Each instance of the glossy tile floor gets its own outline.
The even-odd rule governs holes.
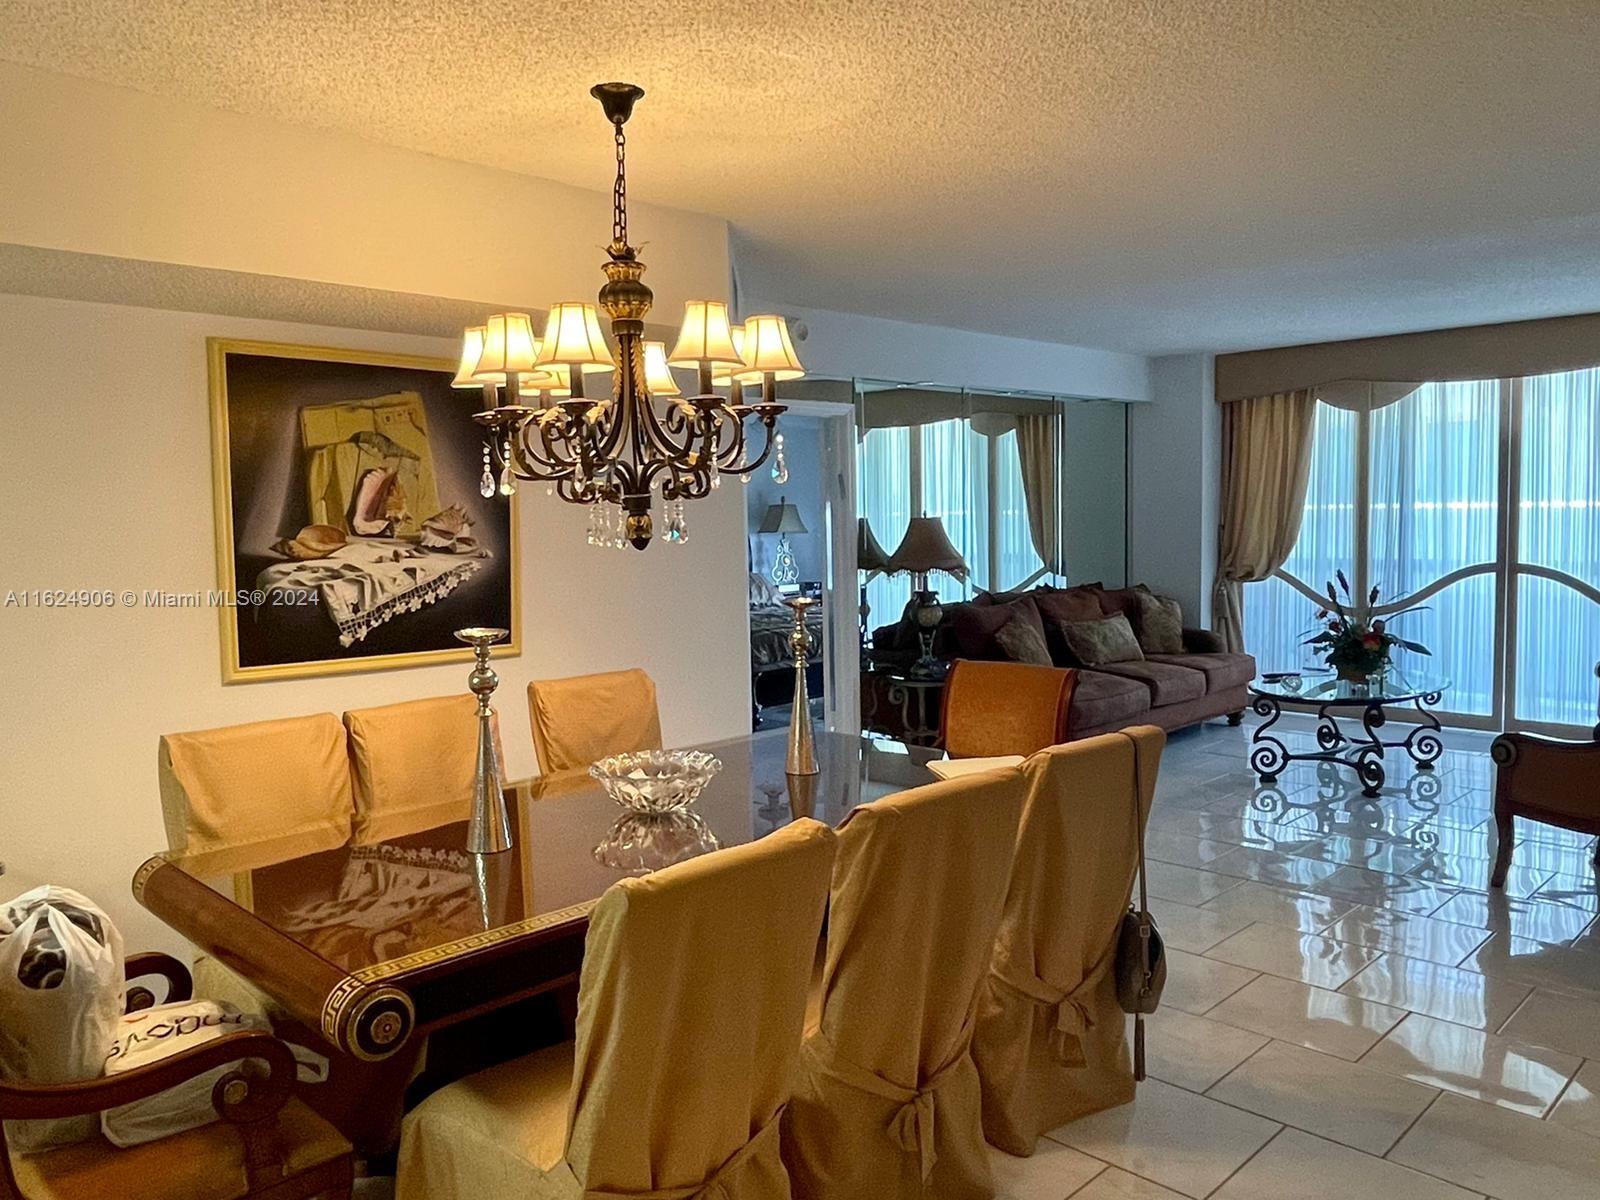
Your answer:
[[[1164,756],[1148,841],[1152,904],[1171,954],[1164,1008],[1148,1024],[1149,1075],[1135,1103],[1053,1130],[1031,1160],[994,1155],[1002,1196],[1017,1200],[1168,1200],[1180,1196],[1221,1200],[1434,1200],[1593,1200],[1600,1195],[1600,930],[1592,838],[1519,821],[1513,870],[1503,893],[1486,888],[1495,847],[1487,735],[1452,732],[1435,773],[1415,772],[1402,751],[1388,751],[1389,785],[1377,799],[1364,799],[1348,771],[1295,763],[1274,786],[1259,785],[1246,764],[1250,731],[1216,723],[1173,735]],[[1284,740],[1313,749],[1309,724],[1291,728]]]

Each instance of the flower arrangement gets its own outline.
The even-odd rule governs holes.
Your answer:
[[[1316,632],[1301,644],[1316,648],[1340,679],[1363,682],[1387,668],[1392,647],[1398,645],[1421,655],[1432,655],[1427,648],[1418,643],[1401,638],[1390,632],[1384,619],[1375,619],[1373,614],[1380,595],[1380,587],[1372,586],[1364,604],[1357,602],[1342,571],[1336,571],[1337,590],[1333,581],[1325,585],[1329,604],[1318,610]],[[1420,610],[1420,605],[1390,615],[1396,617]]]

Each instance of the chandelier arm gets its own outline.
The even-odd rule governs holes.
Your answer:
[[[549,432],[534,418],[529,418],[516,427],[516,436],[512,439],[513,455],[513,468],[520,478],[534,480],[553,479],[570,470],[570,466],[560,460],[549,440]],[[544,444],[545,453],[541,454],[533,445],[532,436],[536,432]],[[538,427],[530,431],[530,426]]]

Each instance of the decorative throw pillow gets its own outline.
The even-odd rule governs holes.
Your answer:
[[[996,643],[996,635],[1014,617],[1018,617],[1034,627],[1043,639],[1044,629],[1037,610],[1030,599],[1004,605],[970,603],[946,606],[945,621],[960,657],[972,659],[990,659],[1005,658],[1005,653]]]
[[[1014,614],[995,635],[995,642],[1009,661],[1046,666],[1054,665],[1043,632],[1020,614]]]
[[[1179,654],[1183,652],[1182,623],[1182,611],[1178,600],[1141,590],[1138,597],[1139,613],[1137,636],[1141,649],[1147,654]]]
[[[1083,665],[1067,644],[1061,628],[1065,623],[1100,620],[1105,615],[1100,607],[1098,585],[1084,585],[1037,596],[1035,604],[1044,623],[1046,642],[1055,666],[1072,667]]]
[[[1127,617],[1119,613],[1099,620],[1064,623],[1061,627],[1063,635],[1073,654],[1086,666],[1092,667],[1132,661],[1143,661],[1144,655]]]

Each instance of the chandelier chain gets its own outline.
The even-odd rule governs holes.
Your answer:
[[[626,184],[625,169],[625,136],[623,126],[619,123],[615,127],[615,143],[617,170],[614,187],[613,236],[613,244],[619,248],[627,244]]]

